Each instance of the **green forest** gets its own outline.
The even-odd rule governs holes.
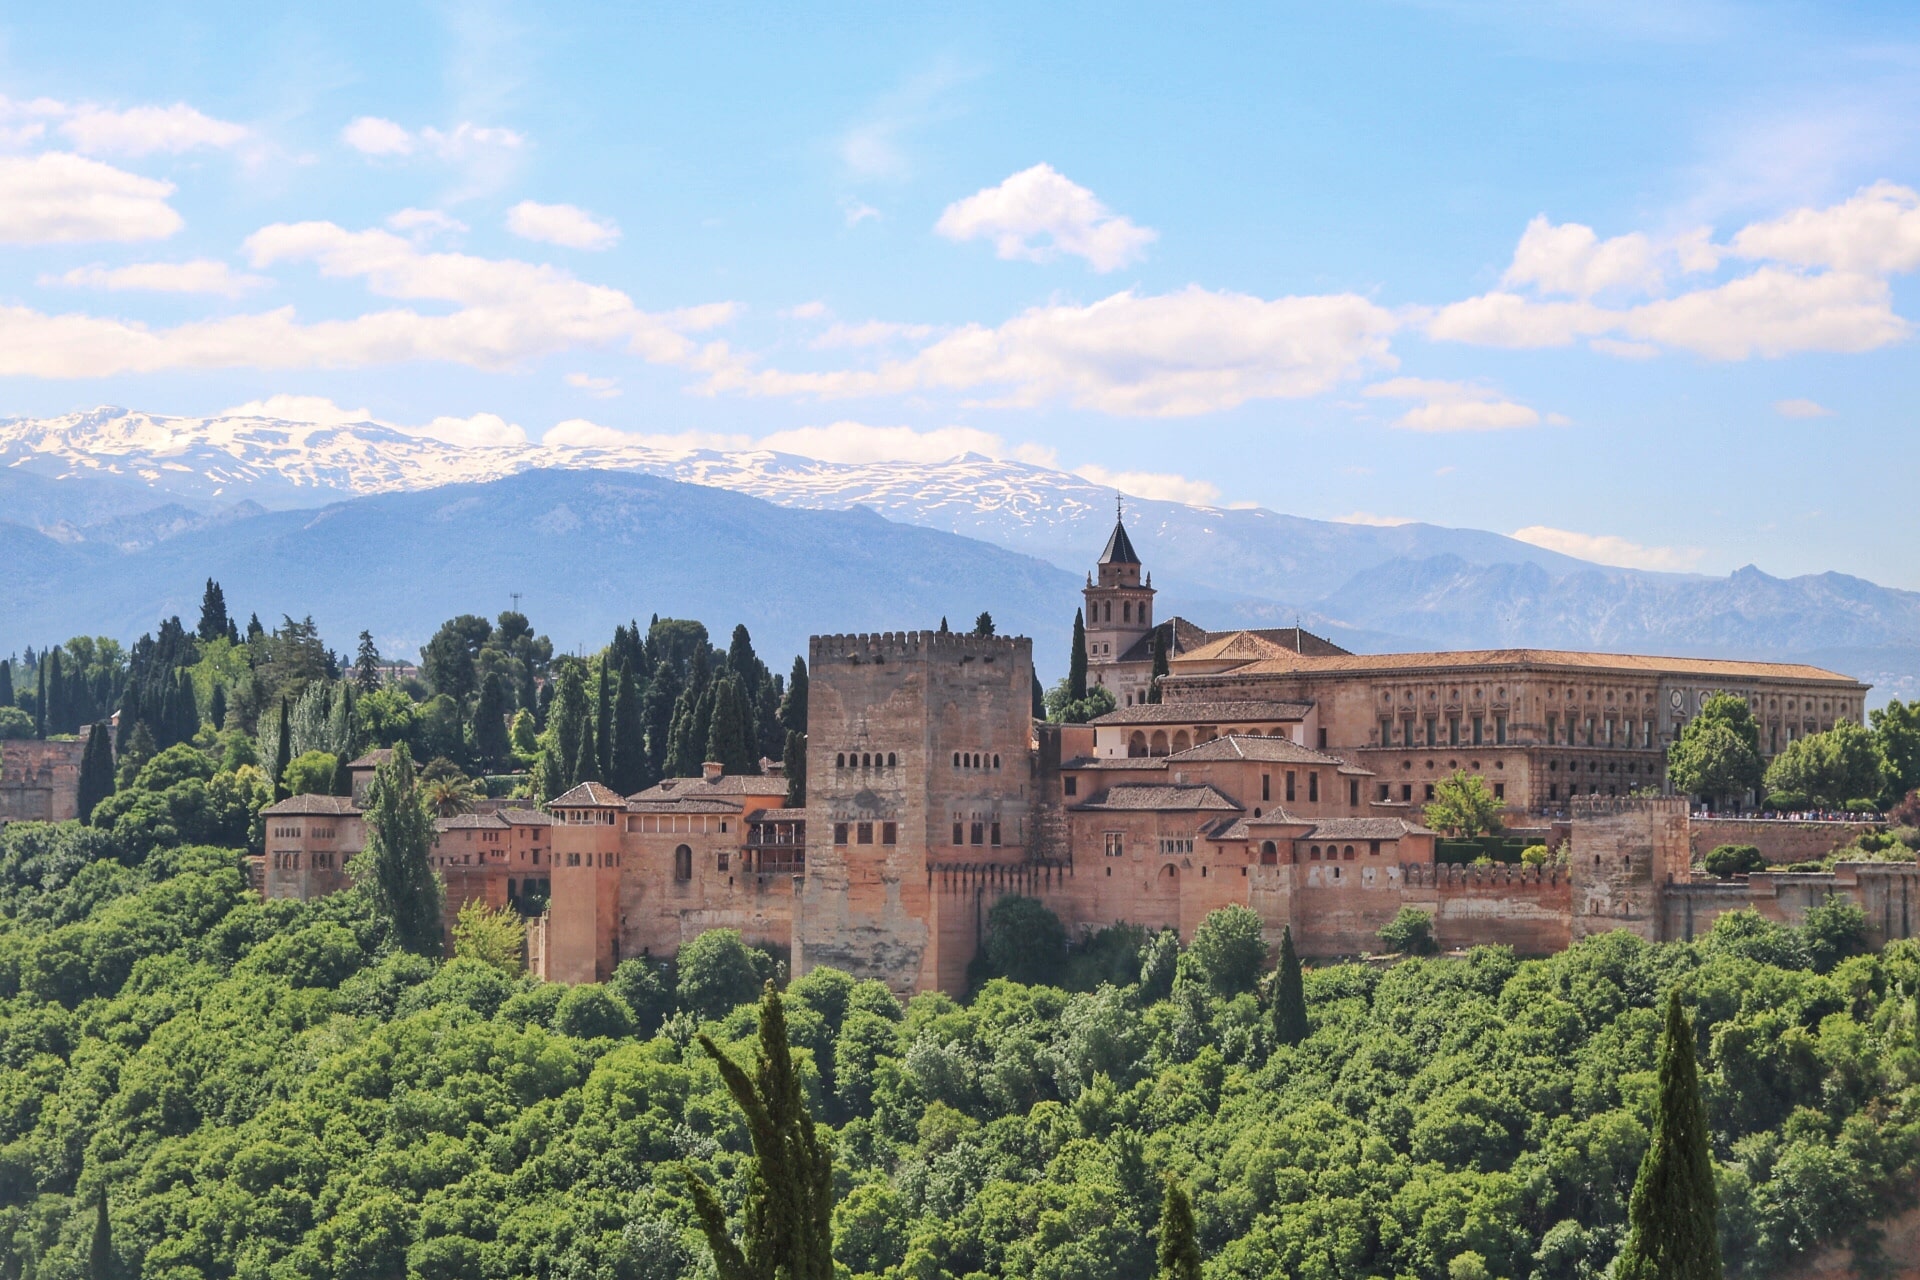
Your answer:
[[[1310,968],[1290,987],[1239,908],[1212,916],[1187,945],[1120,926],[1080,942],[1062,959],[1029,901],[996,910],[980,988],[965,1002],[930,993],[903,1004],[879,984],[820,969],[785,986],[786,1015],[806,1100],[832,1158],[832,1256],[847,1277],[1150,1277],[1167,1178],[1189,1191],[1205,1276],[1562,1280],[1601,1275],[1621,1246],[1629,1193],[1650,1136],[1663,1001],[1674,990],[1693,1019],[1729,1275],[1758,1278],[1824,1244],[1876,1249],[1872,1223],[1910,1202],[1920,1170],[1920,950],[1906,942],[1866,955],[1858,912],[1830,906],[1796,930],[1733,914],[1697,943],[1650,945],[1617,933],[1535,961],[1487,947],[1462,957]],[[71,824],[12,824],[0,832],[0,1266],[7,1279],[647,1280],[715,1273],[692,1203],[697,1177],[737,1219],[750,1176],[748,1131],[699,1035],[745,1057],[761,982],[786,978],[780,961],[721,931],[701,936],[672,966],[631,958],[603,985],[545,985],[481,945],[442,960],[406,952],[365,890],[304,904],[252,896],[232,847],[128,845],[111,831]]]

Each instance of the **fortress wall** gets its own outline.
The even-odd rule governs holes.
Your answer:
[[[1863,822],[1807,822],[1713,817],[1691,819],[1690,843],[1693,858],[1700,859],[1717,846],[1728,844],[1754,845],[1769,863],[1777,865],[1819,860],[1836,850],[1850,844],[1862,835],[1880,830],[1883,824]]]
[[[1577,796],[1571,805],[1570,894],[1570,941],[1623,928],[1654,942],[1665,936],[1661,897],[1664,887],[1689,877],[1688,805],[1683,797],[1641,796]]]
[[[78,776],[85,745],[84,740],[11,740],[0,742],[0,819],[57,822],[78,818]]]
[[[1533,868],[1503,864],[1492,866],[1409,866],[1408,884],[1431,889],[1434,899],[1436,941],[1444,948],[1505,945],[1524,955],[1543,955],[1565,949],[1570,943],[1569,918],[1572,889],[1569,874],[1562,868]]]

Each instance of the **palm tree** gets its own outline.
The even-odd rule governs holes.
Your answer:
[[[447,758],[439,756],[424,768],[421,775],[422,794],[429,808],[439,817],[448,818],[473,811],[478,795],[472,780]]]

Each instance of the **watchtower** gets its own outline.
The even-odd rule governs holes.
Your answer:
[[[1653,942],[1663,939],[1663,895],[1667,884],[1689,877],[1690,855],[1687,800],[1683,797],[1636,795],[1619,797],[1591,795],[1572,798],[1570,839],[1571,935],[1574,940],[1623,928]]]
[[[1144,577],[1142,565],[1118,511],[1115,525],[1096,565],[1096,575],[1090,575],[1083,593],[1089,664],[1099,666],[1123,661],[1152,629],[1152,602],[1155,594],[1149,575]],[[1143,655],[1131,655],[1136,662]]]
[[[960,989],[977,940],[973,921],[942,920],[931,886],[931,870],[941,864],[1013,865],[1025,862],[1034,821],[1030,639],[919,632],[818,636],[810,641],[808,750],[807,869],[795,908],[793,972],[824,964],[885,981],[896,990]]]

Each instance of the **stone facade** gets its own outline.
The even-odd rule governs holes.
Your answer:
[[[1820,860],[1865,835],[1883,829],[1880,822],[1802,821],[1751,818],[1695,817],[1690,835],[1694,857],[1699,859],[1718,846],[1729,844],[1754,846],[1770,864],[1780,865]]]
[[[67,821],[78,817],[79,770],[85,747],[84,740],[11,740],[0,742],[0,821]]]

